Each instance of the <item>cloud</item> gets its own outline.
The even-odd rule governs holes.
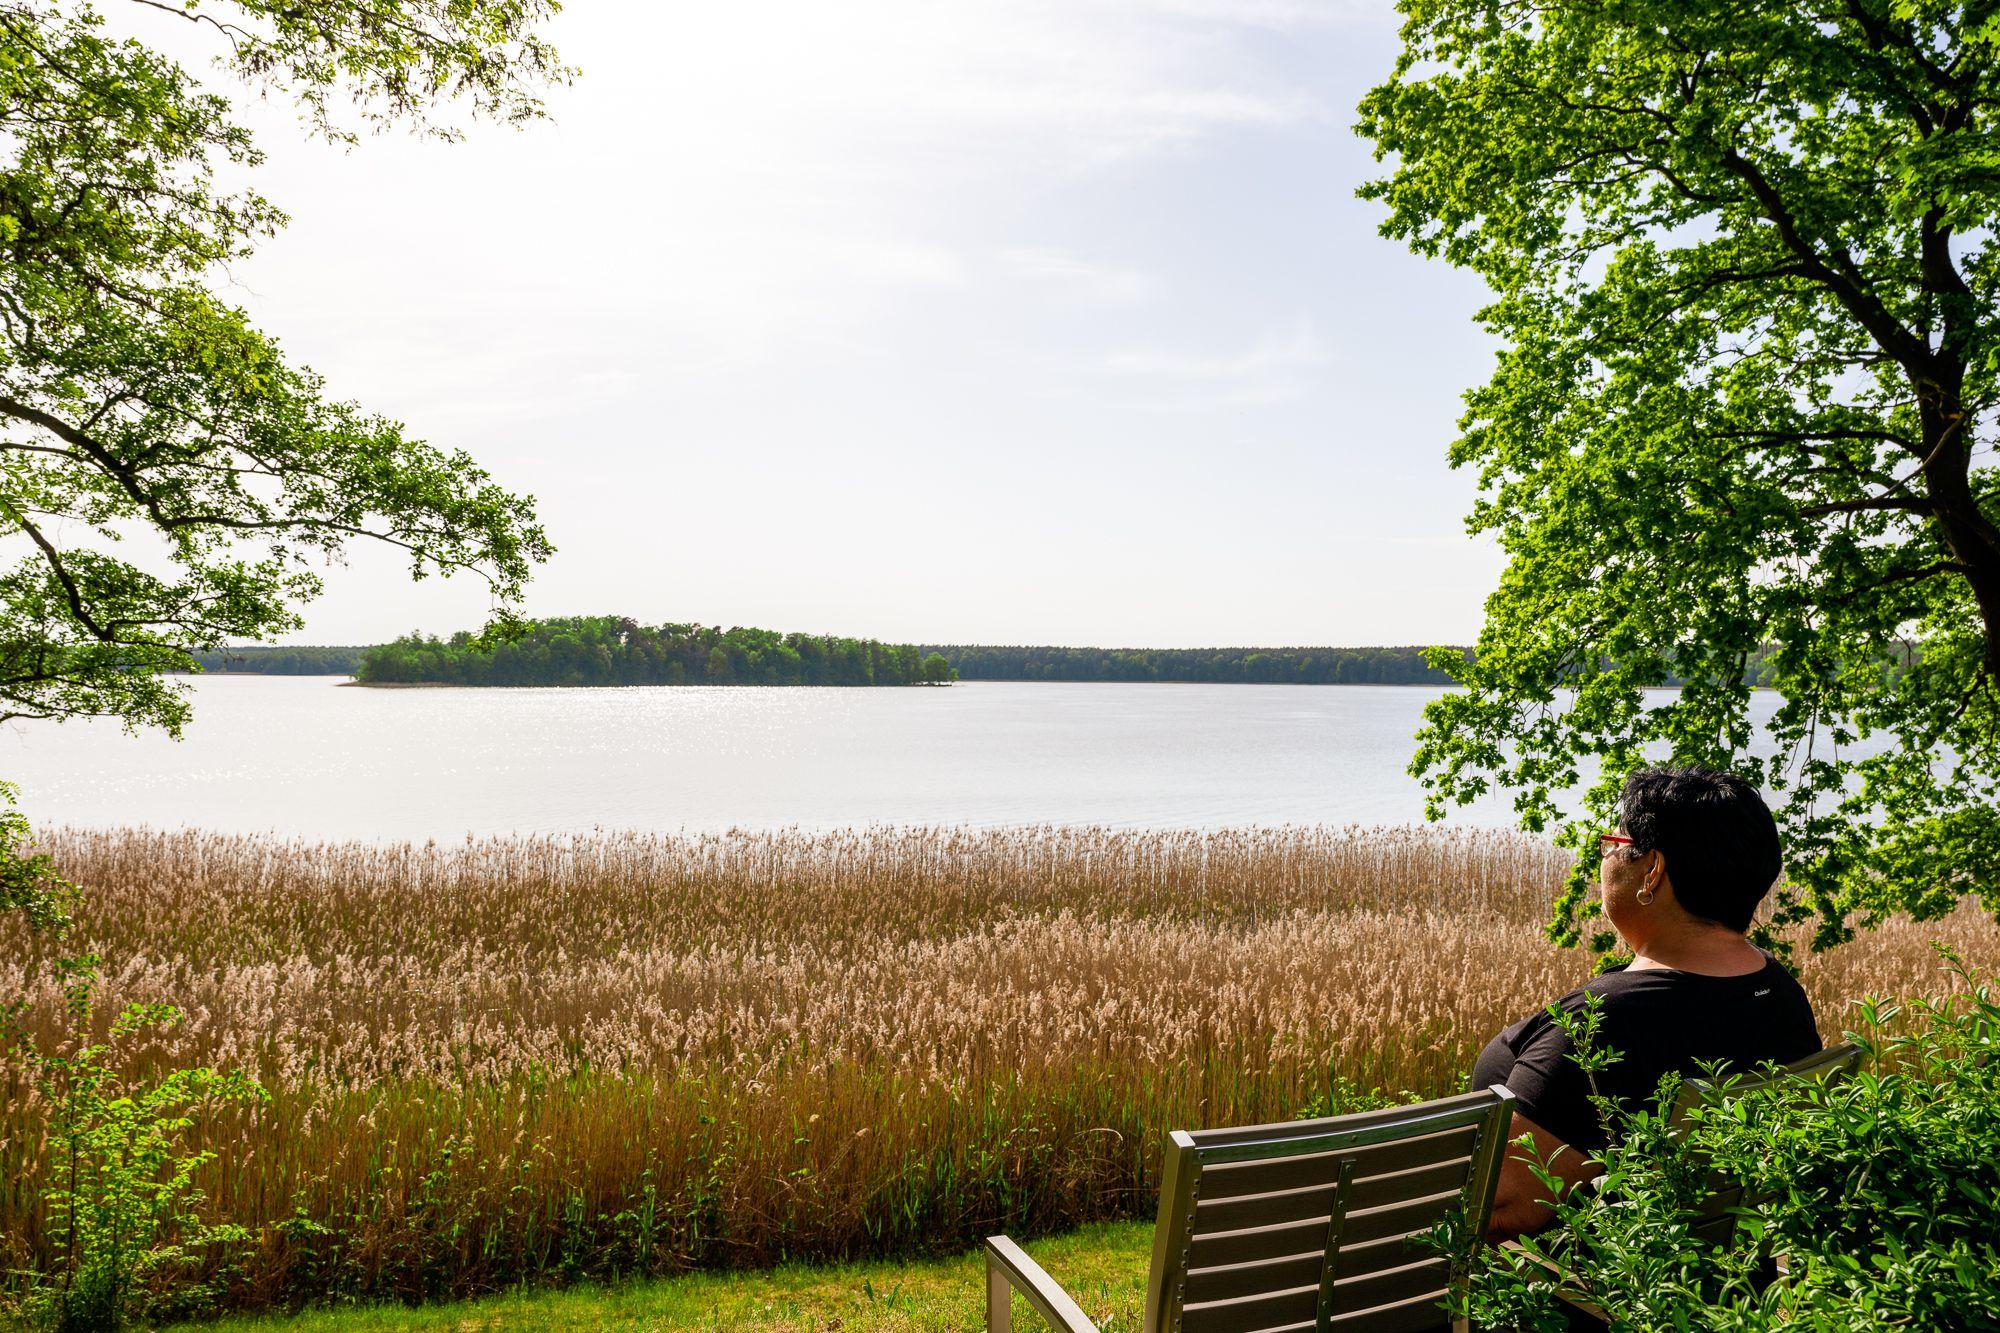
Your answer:
[[[1104,368],[1114,376],[1153,380],[1178,393],[1161,406],[1249,406],[1295,401],[1308,391],[1311,378],[1308,372],[1335,359],[1308,319],[1301,317],[1287,331],[1267,333],[1244,350],[1231,352],[1191,352],[1176,350],[1146,349],[1117,352],[1105,358]]]
[[[966,282],[966,269],[961,255],[948,247],[912,242],[859,242],[830,248],[829,258],[850,273],[865,280],[887,284],[920,287],[960,287]]]
[[[1270,3],[1253,4],[1237,19],[1215,6],[1199,16],[1113,0],[971,0],[942,6],[931,0],[885,0],[866,6],[830,6],[810,0],[779,0],[764,6],[661,7],[627,23],[615,50],[585,52],[589,59],[644,63],[646,98],[628,110],[659,125],[659,147],[688,167],[790,178],[921,184],[1026,173],[1070,173],[1236,129],[1290,125],[1329,114],[1312,89],[1280,76],[1246,39],[1274,22]]]
[[[1012,276],[1060,290],[1093,302],[1121,304],[1142,300],[1156,292],[1160,285],[1156,277],[1143,271],[1094,262],[1058,249],[1032,248],[1011,248],[1000,251],[996,257],[1004,271]]]
[[[1390,0],[1135,0],[1140,8],[1188,19],[1202,19],[1235,24],[1280,29],[1355,23],[1395,23],[1401,20]]]
[[[1048,306],[1136,306],[1161,290],[1154,276],[1089,251],[1108,213],[1098,202],[1144,172],[1175,171],[1243,141],[1330,122],[1318,90],[1273,57],[1270,29],[1319,23],[1319,7],[1278,0],[971,0],[884,0],[861,7],[774,0],[764,6],[569,6],[553,34],[584,77],[551,95],[552,122],[519,135],[478,130],[458,149],[383,138],[350,155],[299,144],[286,107],[250,99],[243,108],[275,156],[259,182],[300,220],[244,270],[291,329],[318,323],[324,336],[301,339],[327,367],[413,381],[405,410],[514,394],[522,367],[598,359],[680,380],[774,370],[833,348],[886,347],[983,288],[1027,288]],[[421,355],[384,342],[378,314],[421,292]],[[1075,250],[1030,243],[1046,218],[1088,202],[1088,226],[1055,228]],[[452,345],[476,345],[488,375],[440,376]],[[478,337],[440,327],[454,311]]]

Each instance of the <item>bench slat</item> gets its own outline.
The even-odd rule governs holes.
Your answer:
[[[1365,1242],[1343,1244],[1335,1260],[1336,1279],[1342,1281],[1437,1256],[1436,1252],[1419,1241],[1429,1233],[1429,1227]]]
[[[1334,1317],[1329,1324],[1334,1333],[1434,1333],[1449,1333],[1452,1325],[1441,1298],[1421,1297]]]
[[[1336,1333],[1453,1333],[1453,1326],[1443,1308],[1417,1300],[1334,1318],[1330,1326]],[[1316,1333],[1317,1320],[1307,1320],[1270,1329],[1262,1333]]]
[[[1341,1136],[1364,1134],[1378,1128],[1403,1126],[1415,1116],[1437,1122],[1434,1128],[1443,1129],[1456,1124],[1479,1124],[1492,1103],[1489,1094],[1483,1091],[1458,1095],[1411,1107],[1396,1107],[1338,1117],[1333,1120],[1276,1122],[1261,1125],[1193,1131],[1187,1136],[1200,1151],[1240,1145],[1281,1143],[1318,1134]]]
[[[1333,1309],[1338,1314],[1372,1309],[1383,1306],[1400,1304],[1424,1296],[1442,1302],[1450,1280],[1450,1267],[1444,1256],[1437,1257],[1335,1284]]]
[[[1192,1237],[1189,1246],[1190,1264],[1195,1267],[1215,1267],[1280,1258],[1306,1253],[1322,1255],[1329,1215],[1232,1232],[1216,1232]]]
[[[1182,1305],[1181,1333],[1259,1333],[1263,1330],[1316,1317],[1318,1305],[1318,1283],[1224,1301]]]
[[[1396,1203],[1449,1190],[1462,1190],[1469,1179],[1473,1164],[1469,1156],[1355,1181],[1351,1187],[1348,1207],[1350,1213]]]
[[[1205,1189],[1197,1199],[1193,1227],[1195,1234],[1266,1226],[1331,1214],[1335,1186],[1330,1184],[1217,1199],[1208,1198]],[[1350,1186],[1349,1214],[1411,1199],[1463,1188],[1471,1171],[1471,1158],[1460,1159],[1353,1181]]]
[[[1365,1211],[1349,1211],[1343,1230],[1343,1245],[1359,1243],[1428,1229],[1447,1213],[1461,1206],[1461,1191],[1455,1189]]]
[[[1202,1198],[1212,1200],[1319,1185],[1331,1185],[1337,1176],[1342,1160],[1353,1159],[1355,1180],[1444,1161],[1468,1158],[1477,1142],[1479,1126],[1465,1126],[1419,1137],[1341,1152],[1320,1153],[1270,1160],[1212,1164],[1202,1168],[1200,1189]]]
[[[1214,1267],[1189,1269],[1183,1291],[1184,1302],[1196,1304],[1227,1300],[1319,1283],[1324,1261],[1323,1249],[1316,1248],[1311,1251],[1272,1259]],[[1319,1229],[1323,1239],[1325,1227],[1323,1222]]]

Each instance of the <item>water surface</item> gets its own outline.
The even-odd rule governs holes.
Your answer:
[[[195,719],[179,743],[152,732],[128,737],[115,722],[16,723],[0,731],[0,775],[21,782],[25,809],[40,824],[191,826],[331,838],[459,838],[472,834],[628,828],[690,831],[790,825],[1094,823],[1121,826],[1414,822],[1422,817],[1420,787],[1404,773],[1423,705],[1443,692],[1437,687],[963,683],[949,688],[372,689],[343,686],[335,677],[195,677]],[[1511,823],[1508,802],[1492,797],[1453,816],[1466,823]],[[1775,700],[1760,693],[1756,712],[1767,717]]]

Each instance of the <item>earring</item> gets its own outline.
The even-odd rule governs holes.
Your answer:
[[[1643,888],[1636,893],[1637,901],[1642,905],[1650,906],[1655,900],[1655,891],[1649,888]]]

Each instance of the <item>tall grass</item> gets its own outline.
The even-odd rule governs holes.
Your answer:
[[[1454,1089],[1491,1032],[1583,979],[1589,960],[1543,943],[1538,924],[1567,864],[1546,843],[1488,830],[1303,828],[1185,833],[1033,828],[516,838],[388,847],[140,830],[56,831],[45,840],[61,868],[90,892],[81,942],[105,956],[106,1004],[166,998],[189,1019],[126,1055],[133,1069],[188,1063],[241,1064],[272,1087],[271,1103],[208,1129],[221,1154],[202,1182],[216,1211],[261,1229],[263,1243],[233,1285],[246,1305],[335,1293],[442,1298],[538,1275],[607,1275],[959,1247],[995,1228],[1026,1232],[1145,1211],[1163,1130],[1343,1109],[1369,1088],[1422,1097]],[[1894,922],[1805,970],[1830,1035],[1853,996],[1937,988],[1928,939],[1943,936],[1988,968],[2000,959],[1990,921],[1969,912],[1921,927]],[[10,1072],[0,1124],[0,1266],[24,1269],[40,1251],[43,1106]],[[32,996],[29,1023],[53,1042],[61,1006],[30,937],[0,932],[0,989]]]

